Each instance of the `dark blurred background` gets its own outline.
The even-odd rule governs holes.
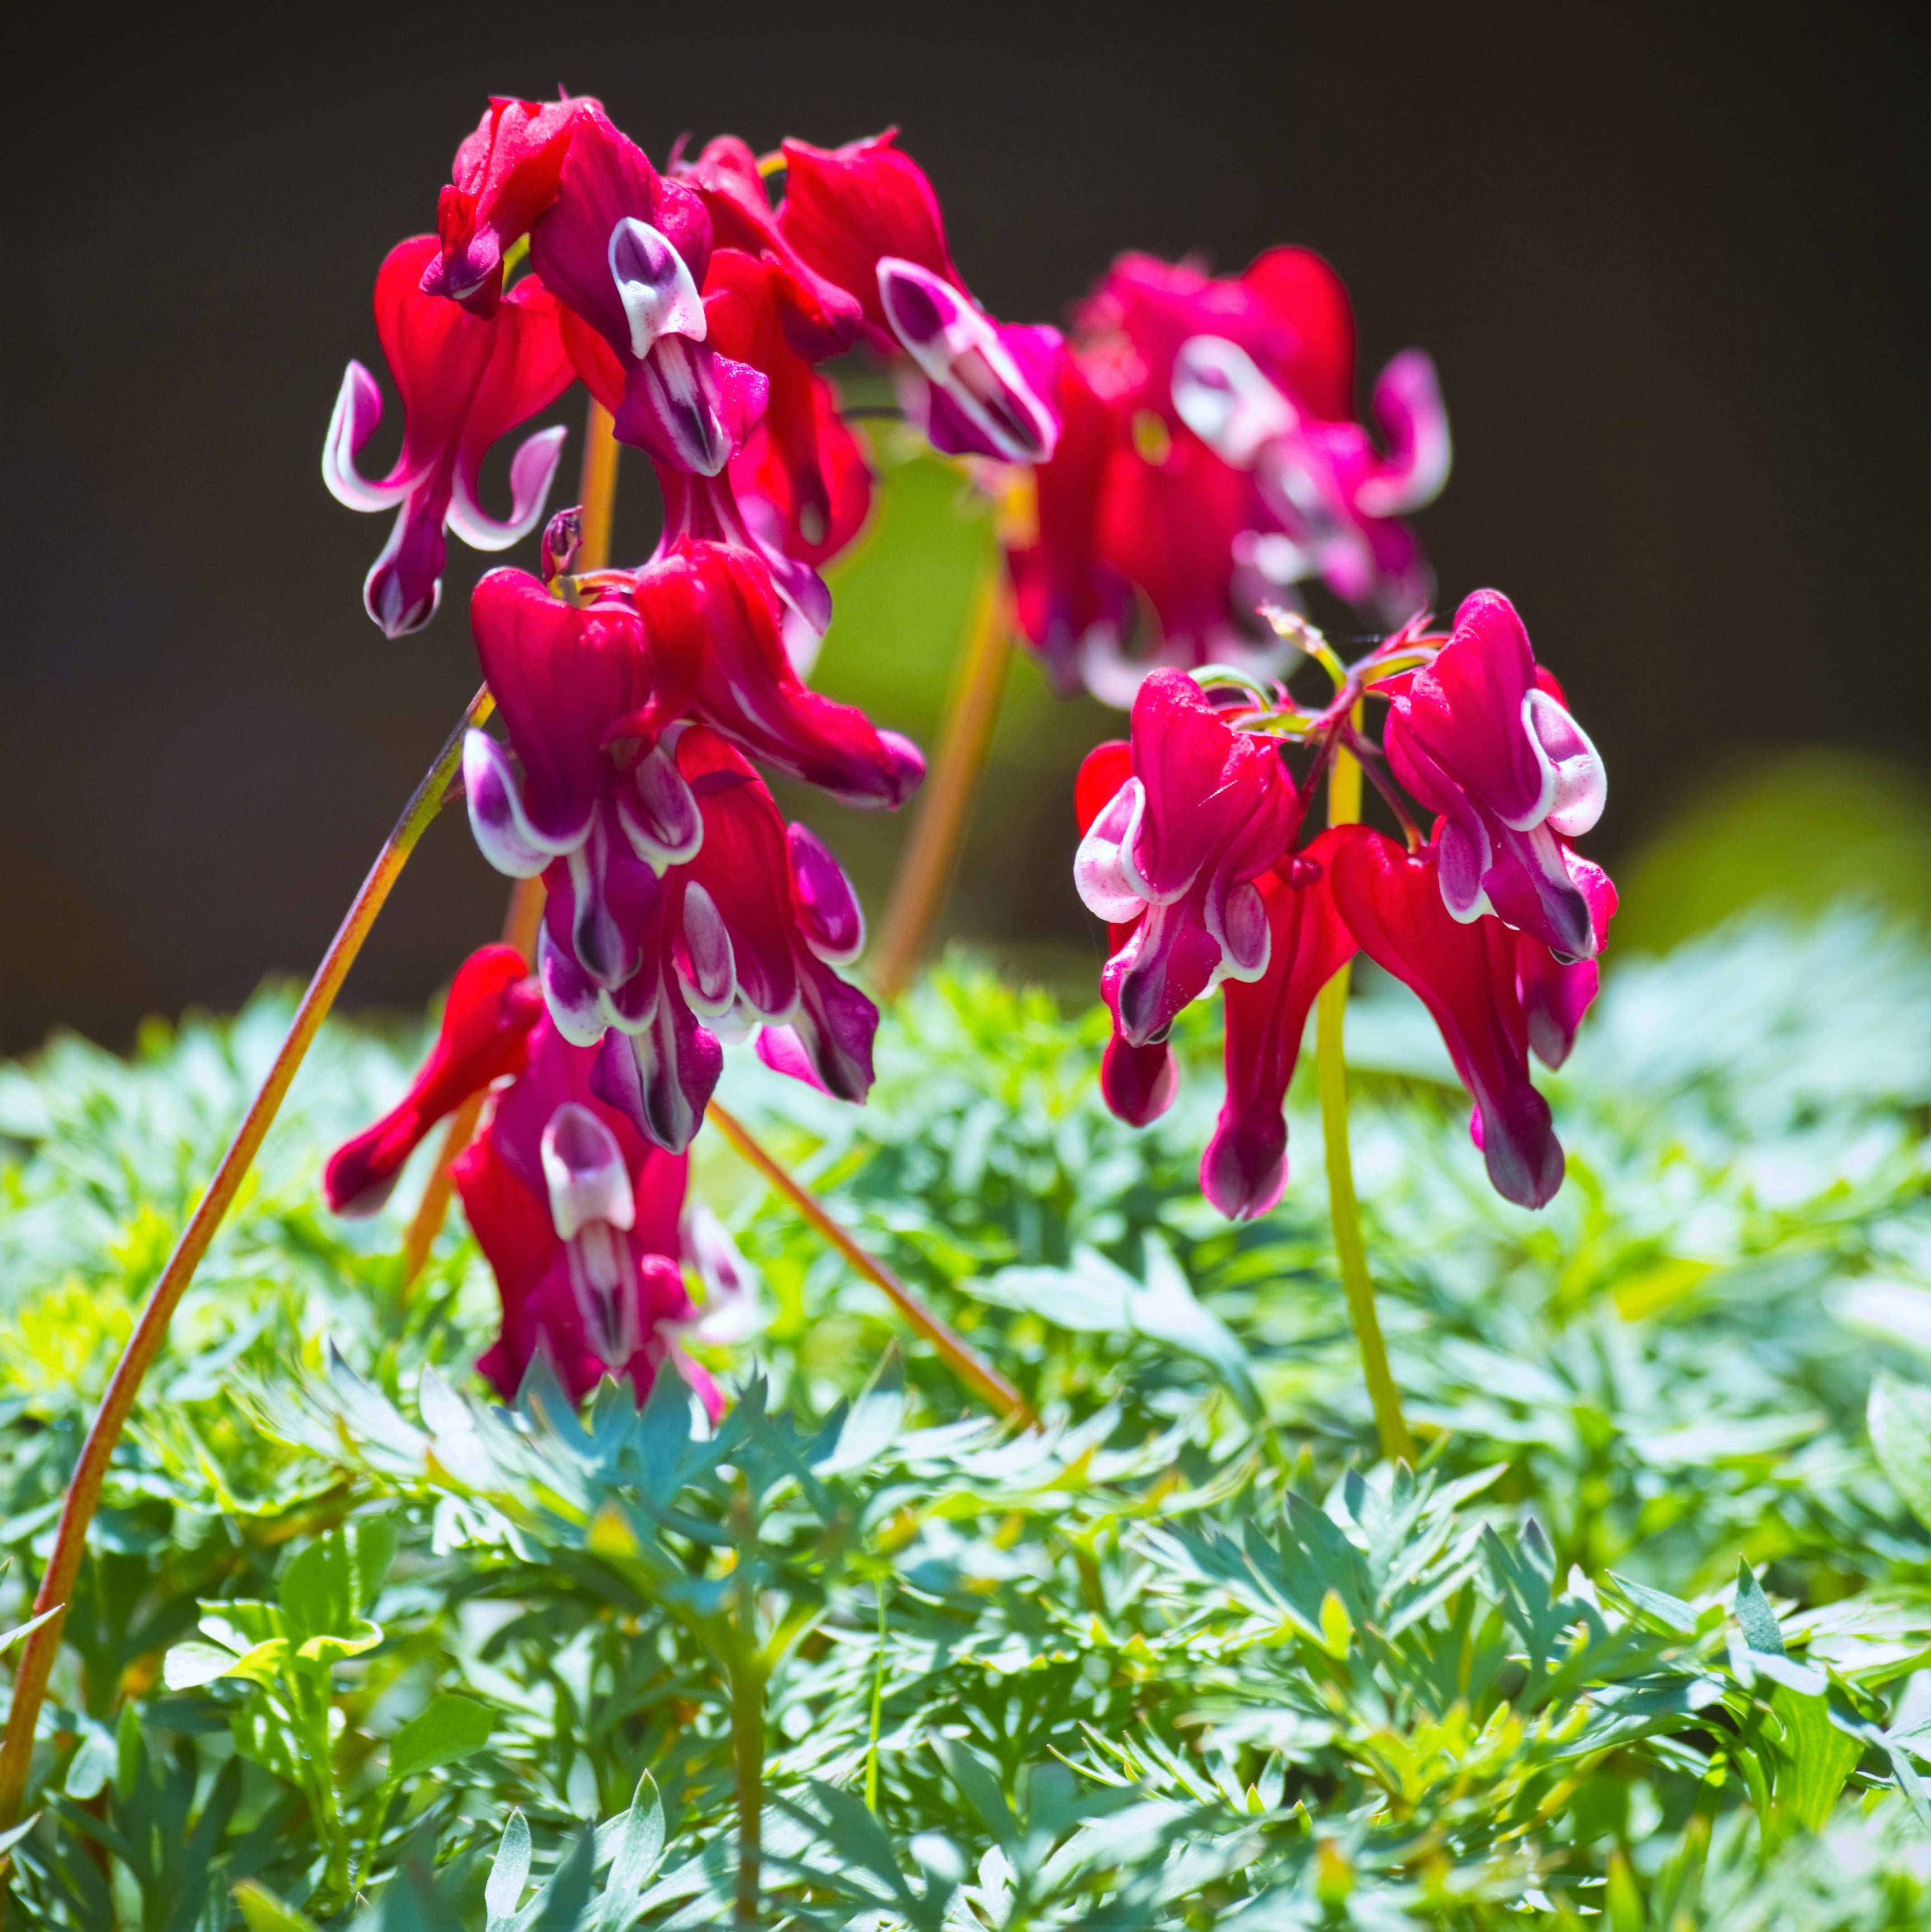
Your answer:
[[[0,742],[0,1046],[27,1048],[58,1023],[121,1044],[145,1013],[235,1004],[269,970],[307,973],[391,820],[476,682],[463,608],[480,561],[453,542],[443,614],[426,634],[391,645],[362,616],[358,589],[386,525],[334,505],[319,479],[319,443],[348,356],[381,368],[368,308],[373,269],[393,240],[429,226],[452,151],[490,92],[591,92],[659,159],[680,131],[840,142],[894,121],[940,189],[960,266],[988,306],[1009,320],[1055,319],[1120,249],[1203,252],[1229,270],[1278,240],[1312,244],[1339,267],[1357,307],[1365,376],[1411,342],[1436,356],[1456,441],[1450,488],[1420,520],[1447,606],[1484,583],[1512,593],[1609,764],[1612,806],[1591,850],[1650,882],[1630,933],[1666,937],[1744,872],[1860,863],[1897,898],[1931,899],[1918,774],[1931,748],[1931,647],[1924,621],[1926,134],[1912,9],[1351,7],[868,9],[475,5],[458,9],[256,9],[244,20],[48,9],[10,48],[5,651]],[[985,533],[929,464],[893,465],[877,540],[846,572],[822,681],[929,739]],[[1055,707],[1021,664],[949,927],[1025,964],[1089,945],[1069,880],[1070,766],[1108,724],[1096,706]],[[503,893],[452,813],[430,834],[354,973],[349,1003],[417,1006],[499,920]],[[853,860],[875,918],[899,828],[831,809],[814,815]],[[619,532],[634,554],[652,535],[642,464],[620,483]],[[1728,825],[1749,851],[1716,862],[1681,828]]]

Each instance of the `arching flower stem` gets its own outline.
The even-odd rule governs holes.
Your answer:
[[[612,415],[592,398],[588,404],[580,475],[581,539],[575,563],[577,572],[601,570],[609,564],[619,447],[613,435]],[[478,1094],[466,1102],[449,1121],[433,1170],[404,1237],[398,1299],[406,1302],[445,1222],[454,1190],[452,1166],[475,1135],[487,1095]],[[541,876],[517,879],[512,885],[501,935],[503,943],[516,946],[533,967],[546,891]]]
[[[1390,1370],[1368,1268],[1351,1168],[1344,1034],[1351,968],[1345,964],[1321,989],[1317,1003],[1317,1075],[1322,1114],[1326,1166],[1336,1254],[1351,1322],[1359,1342],[1383,1454],[1389,1461],[1415,1462],[1415,1450]],[[1352,753],[1336,745],[1328,772],[1329,821],[1331,826],[1359,822],[1361,801],[1362,766]]]
[[[118,1360],[69,1485],[52,1552],[35,1600],[34,1615],[53,1612],[31,1630],[19,1657],[0,1756],[0,1832],[17,1821],[29,1772],[36,1728],[91,1520],[98,1504],[109,1463],[146,1372],[163,1347],[172,1316],[230,1207],[304,1060],[398,875],[421,836],[442,807],[460,772],[464,734],[488,717],[494,703],[486,688],[479,690],[390,833],[301,999],[284,1041],[154,1288]]]
[[[917,817],[898,868],[871,977],[881,998],[892,1000],[901,992],[916,970],[949,886],[970,826],[972,810],[997,724],[1011,655],[1006,601],[1000,573],[995,566],[989,567],[975,595],[939,744]]]
[[[942,1320],[927,1309],[892,1270],[871,1256],[834,1219],[823,1205],[775,1159],[733,1114],[714,1100],[708,1107],[707,1118],[730,1144],[855,1270],[883,1291],[915,1331],[931,1342],[954,1373],[1006,1420],[1029,1427],[1037,1420],[1019,1392]]]

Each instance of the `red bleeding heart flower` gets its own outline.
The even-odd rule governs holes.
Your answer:
[[[1158,1042],[1183,1007],[1226,979],[1256,980],[1268,970],[1272,932],[1257,878],[1282,855],[1300,816],[1300,796],[1274,744],[1229,727],[1192,679],[1163,670],[1144,682],[1134,704],[1131,774],[1089,824],[1075,862],[1075,884],[1088,908],[1112,926],[1132,928],[1108,962],[1101,984],[1121,1036],[1137,1048]]]
[[[895,808],[908,798],[923,777],[924,759],[908,739],[874,726],[862,711],[812,692],[802,682],[784,648],[779,605],[768,567],[757,550],[724,542],[685,539],[634,578],[631,595],[654,638],[682,639],[700,665],[691,710],[747,754],[856,806]]]
[[[580,104],[551,204],[531,229],[531,260],[565,307],[564,339],[585,382],[613,415],[617,438],[644,449],[660,465],[715,476],[735,453],[763,407],[765,384],[760,374],[716,355],[707,342],[708,324],[700,292],[712,252],[709,220],[700,197],[680,182],[661,178],[646,155],[591,104]]]
[[[1492,1184],[1504,1198],[1525,1208],[1540,1208],[1552,1197],[1563,1179],[1564,1162],[1546,1102],[1530,1081],[1527,1062],[1531,1040],[1522,972],[1521,935],[1492,917],[1459,922],[1444,906],[1438,875],[1438,843],[1412,854],[1372,829],[1351,826],[1330,860],[1336,904],[1363,952],[1417,994],[1435,1021],[1459,1076],[1476,1100],[1475,1133]],[[1547,1010],[1538,988],[1539,1030],[1547,1027]],[[1566,991],[1572,996],[1584,990],[1574,983]]]
[[[1078,674],[1102,700],[1126,706],[1150,670],[1221,663],[1264,676],[1279,672],[1292,654],[1257,616],[1264,604],[1293,608],[1300,581],[1316,576],[1359,608],[1404,620],[1426,601],[1430,579],[1413,535],[1397,518],[1438,491],[1448,470],[1448,435],[1431,364],[1417,350],[1398,356],[1377,384],[1373,406],[1385,448],[1354,421],[1354,326],[1345,290],[1326,264],[1306,250],[1280,248],[1261,256],[1241,278],[1212,278],[1195,267],[1123,255],[1081,309],[1057,382],[1062,440],[1053,459],[1037,469],[1038,529],[1012,546],[1010,560],[1022,628],[1063,688]],[[1135,637],[1135,594],[1151,620]]]
[[[1252,983],[1230,980],[1224,987],[1225,1097],[1200,1166],[1203,1192],[1219,1211],[1232,1219],[1253,1219],[1276,1204],[1288,1180],[1285,1101],[1310,1011],[1321,989],[1354,952],[1357,942],[1338,911],[1328,869],[1339,832],[1330,830],[1258,879],[1272,935],[1268,970]]]
[[[1537,665],[1526,632],[1509,599],[1492,590],[1474,592],[1458,611],[1452,635],[1429,665],[1416,671],[1393,699],[1384,740],[1390,766],[1408,790],[1444,821],[1436,841],[1444,904],[1458,920],[1473,920],[1489,910],[1566,956],[1588,957],[1596,948],[1585,879],[1566,842],[1595,825],[1606,802],[1606,780],[1600,755],[1564,706],[1559,688]]]
[[[370,616],[391,638],[423,627],[439,602],[446,527],[478,550],[502,550],[529,533],[540,523],[566,431],[561,426],[536,433],[520,446],[510,465],[512,508],[506,520],[492,518],[478,500],[478,477],[484,458],[502,436],[556,399],[571,380],[555,298],[537,278],[525,277],[484,320],[421,292],[421,278],[438,248],[433,237],[408,239],[391,251],[378,274],[374,303],[378,334],[406,412],[403,446],[388,475],[373,482],[358,474],[355,460],[382,419],[379,387],[359,362],[349,364],[325,443],[322,467],[326,486],[347,507],[369,512],[400,507],[388,542],[364,582],[364,603]]]
[[[646,1143],[622,1114],[605,1104],[593,1090],[594,1053],[568,1044],[547,1021],[534,1034],[527,1070],[493,1100],[483,1130],[452,1169],[466,1217],[496,1277],[502,1310],[502,1334],[477,1366],[505,1400],[514,1396],[535,1358],[544,1355],[573,1400],[586,1394],[606,1373],[628,1380],[641,1400],[667,1359],[698,1393],[714,1420],[722,1412],[722,1391],[685,1348],[688,1341],[727,1342],[749,1332],[755,1304],[748,1272],[714,1216],[686,1204],[687,1159]],[[708,1289],[701,1311],[685,1288],[682,1264],[691,1263]]]
[[[349,1216],[373,1215],[385,1204],[409,1155],[438,1123],[496,1080],[520,1074],[527,1062],[529,1035],[543,1014],[541,994],[520,951],[510,945],[485,946],[464,962],[452,982],[434,1046],[406,1096],[388,1114],[333,1153],[324,1172],[324,1195],[332,1212]]]
[[[547,896],[538,968],[554,1023],[573,1044],[606,1048],[599,1070],[607,1095],[647,1138],[674,1152],[689,1144],[722,1068],[719,1028],[740,1034],[757,1023],[795,1028],[827,1089],[853,1100],[868,1090],[876,1010],[832,969],[856,957],[863,935],[856,897],[827,852],[802,828],[789,829],[751,766],[718,732],[681,718],[687,707],[703,712],[710,680],[731,680],[730,662],[715,667],[709,643],[724,629],[690,560],[675,558],[640,580],[641,603],[615,599],[577,609],[517,572],[494,572],[478,586],[472,607],[480,656],[503,713],[520,769],[487,734],[472,732],[465,746],[466,796],[478,844],[499,871],[544,878]],[[740,724],[784,686],[769,662],[765,684],[741,680],[727,709]],[[763,650],[787,674],[767,590]],[[729,575],[729,554],[707,549],[703,562]],[[853,712],[824,728],[871,728]]]
[[[578,116],[598,104],[586,100],[541,103],[493,97],[476,129],[458,146],[451,179],[438,201],[438,251],[422,272],[419,284],[425,294],[451,298],[481,317],[493,314],[502,292],[504,253],[525,236],[556,197],[565,153]]]
[[[686,162],[673,154],[670,172],[699,194],[710,218],[718,247],[742,251],[758,260],[773,276],[784,331],[795,353],[814,364],[852,348],[865,318],[861,299],[812,267],[787,234],[772,208],[763,173],[748,146],[736,136],[724,136],[710,142],[695,161]]]
[[[1054,398],[1061,338],[1054,328],[1001,325],[987,315],[972,297],[950,259],[937,198],[922,170],[895,146],[896,129],[829,151],[793,140],[784,144],[787,190],[777,224],[785,241],[816,274],[858,301],[874,346],[909,358],[913,372],[905,386],[908,412],[940,452],[1033,464],[1051,458],[1060,429]]]

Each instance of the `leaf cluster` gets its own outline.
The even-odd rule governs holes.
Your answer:
[[[769,1320],[753,1351],[715,1358],[734,1400],[715,1430],[670,1376],[642,1407],[609,1384],[580,1413],[542,1369],[504,1406],[468,1370],[489,1336],[493,1290],[472,1244],[453,1226],[412,1293],[395,1270],[400,1216],[345,1232],[315,1208],[314,1175],[331,1141],[400,1090],[417,1039],[332,1027],[195,1292],[115,1466],[36,1753],[34,1812],[8,1854],[29,1922],[58,1926],[698,1927],[733,1918],[750,1793],[766,1922],[804,1928],[1490,1926],[1526,1923],[1865,1928],[1922,1923],[1931,1727],[1931,1234],[1923,1109],[1931,1100],[1931,961],[1912,939],[1850,912],[1802,928],[1759,920],[1618,972],[1552,1094],[1570,1183],[1540,1216],[1495,1201],[1467,1138],[1467,1104],[1405,1000],[1373,987],[1350,1016],[1357,1172],[1394,1368],[1424,1448],[1417,1469],[1381,1465],[1330,1250],[1310,1095],[1293,1101],[1294,1182],[1273,1215],[1232,1228],[1202,1210],[1192,1171],[1217,1095],[1211,1016],[1187,1016],[1181,1102],[1144,1134],[1111,1120],[1093,1090],[1103,1024],[952,962],[887,1020],[874,1104],[854,1112],[745,1066],[728,1097],[852,1228],[1021,1388],[1045,1422],[1017,1436],[985,1419],[877,1295],[718,1149],[697,1178],[760,1275]],[[0,1076],[0,1545],[21,1618],[91,1400],[286,1008],[271,993],[235,1022],[151,1036],[130,1065],[70,1041]]]

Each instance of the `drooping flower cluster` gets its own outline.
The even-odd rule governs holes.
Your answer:
[[[1238,278],[1211,278],[1196,267],[1124,255],[1086,304],[1054,373],[1062,427],[1056,452],[1012,496],[1024,504],[1008,548],[1019,626],[1062,691],[1084,682],[1102,700],[1125,706],[1150,670],[1218,663],[1271,675],[1293,654],[1258,616],[1263,604],[1293,609],[1297,584],[1316,578],[1370,619],[1389,626],[1405,622],[1429,601],[1432,580],[1413,535],[1398,518],[1431,500],[1446,481],[1450,457],[1447,425],[1432,362],[1417,349],[1399,355],[1377,380],[1372,401],[1381,447],[1354,418],[1354,322],[1345,290],[1327,263],[1306,250],[1282,247],[1265,253]]]
[[[457,1161],[453,1174],[468,1220],[499,1285],[502,1334],[477,1365],[504,1396],[513,1396],[535,1357],[544,1354],[573,1398],[585,1394],[606,1372],[630,1380],[641,1397],[667,1358],[696,1390],[715,1418],[722,1411],[721,1391],[687,1346],[740,1340],[755,1322],[755,1296],[745,1265],[718,1220],[701,1204],[685,1204],[688,1157],[651,1144],[594,1090],[595,1054],[565,1040],[545,1015],[541,994],[515,948],[497,944],[472,954],[455,976],[436,1045],[409,1092],[389,1114],[338,1150],[328,1164],[324,1186],[331,1208],[346,1216],[373,1214],[385,1202],[407,1157],[441,1120],[478,1093],[490,1093],[480,1133]],[[706,1288],[700,1309],[685,1286],[687,1264]]]
[[[472,627],[508,742],[474,732],[464,754],[465,794],[478,843],[499,871],[547,887],[538,968],[553,1025],[568,1042],[596,1052],[595,1091],[657,1147],[681,1153],[696,1131],[721,1066],[721,1042],[761,1025],[766,1056],[850,1100],[868,1090],[876,1010],[835,970],[857,956],[864,928],[853,890],[824,846],[781,815],[753,760],[864,807],[897,808],[923,776],[917,748],[802,681],[831,610],[820,567],[856,536],[868,514],[872,477],[820,363],[862,342],[892,358],[908,411],[940,450],[1029,465],[1051,460],[1060,429],[1052,393],[1057,332],[999,325],[976,304],[952,265],[934,192],[891,134],[827,151],[793,141],[763,161],[728,136],[660,170],[588,98],[540,104],[498,99],[458,150],[433,234],[399,244],[377,278],[377,327],[406,412],[403,452],[380,482],[364,481],[355,466],[382,413],[375,379],[351,364],[326,442],[324,475],[344,502],[399,513],[364,592],[370,614],[392,636],[425,624],[437,606],[445,528],[481,548],[502,548],[536,528],[559,459],[561,429],[532,435],[511,462],[511,514],[497,522],[478,506],[478,470],[491,446],[579,378],[658,472],[667,518],[655,553],[639,567],[574,572],[580,526],[565,512],[544,532],[543,575],[492,571],[473,594]]]
[[[1352,668],[1342,667],[1313,632],[1287,623],[1331,668],[1336,694],[1319,712],[1243,677],[1161,670],[1145,679],[1133,704],[1131,740],[1099,746],[1080,774],[1076,884],[1114,937],[1101,987],[1115,1022],[1102,1085],[1113,1112],[1141,1125],[1171,1104],[1178,1078],[1167,1034],[1180,1009],[1218,986],[1225,988],[1226,1096],[1201,1167],[1203,1190],[1223,1214],[1246,1219],[1272,1207],[1286,1182],[1285,1096],[1310,1010],[1321,988],[1357,950],[1413,989],[1427,1006],[1476,1105],[1471,1129],[1498,1191],[1526,1208],[1544,1205],[1561,1183],[1564,1160],[1527,1058],[1560,1066],[1597,987],[1597,963],[1616,898],[1607,876],[1570,847],[1599,818],[1606,799],[1603,767],[1505,597],[1480,591],[1465,601],[1447,638],[1405,626]],[[1300,842],[1318,778],[1342,750],[1360,758],[1411,832],[1406,845],[1364,824],[1340,825]],[[1354,722],[1369,699],[1389,706],[1381,747]],[[1425,840],[1396,781],[1435,820]],[[1287,756],[1297,746],[1309,754],[1298,779]]]

